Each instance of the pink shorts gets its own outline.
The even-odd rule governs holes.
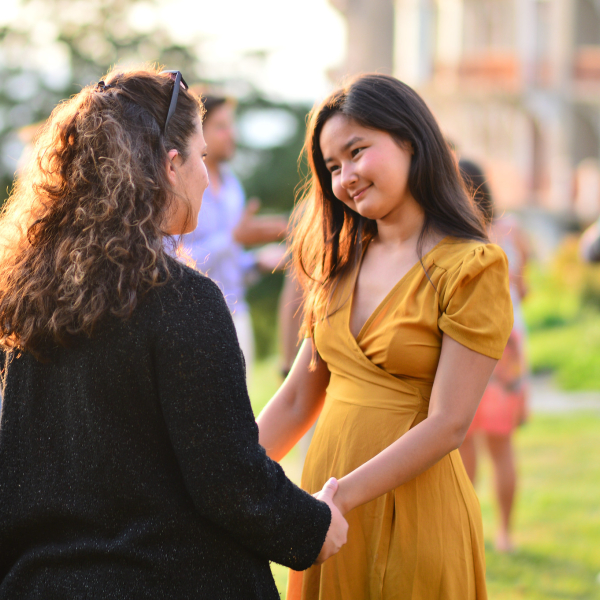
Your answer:
[[[522,423],[525,417],[525,392],[523,388],[517,391],[507,391],[499,382],[491,381],[486,389],[472,423],[468,431],[467,436],[477,431],[483,431],[489,434],[506,436],[511,434],[516,427]]]

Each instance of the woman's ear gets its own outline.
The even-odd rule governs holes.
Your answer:
[[[177,168],[176,167],[176,162],[179,156],[177,149],[173,149],[167,152],[166,168],[168,177],[170,181],[171,185],[175,187],[178,180]]]

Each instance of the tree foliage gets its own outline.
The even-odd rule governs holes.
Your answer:
[[[157,12],[158,1],[152,0],[22,0],[16,16],[0,29],[0,155],[0,174],[1,180],[0,201],[4,200],[13,178],[18,156],[29,133],[21,128],[46,119],[57,103],[77,92],[84,86],[99,79],[112,65],[150,62],[157,62],[190,74],[192,80],[200,76],[201,64],[192,48],[173,39],[172,34],[163,25],[148,18]]]
[[[264,148],[259,148],[240,139],[238,154],[251,157],[252,168],[242,170],[240,174],[248,197],[257,196],[267,210],[290,212],[299,191],[299,185],[304,175],[300,167],[299,158],[305,138],[305,123],[309,107],[301,104],[293,104],[273,101],[256,93],[242,100],[239,105],[238,116],[241,121],[249,113],[264,112],[267,118],[270,112],[280,113],[284,112],[288,114],[293,125],[287,136],[279,142]]]

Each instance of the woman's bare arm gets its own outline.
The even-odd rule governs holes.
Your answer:
[[[325,362],[319,359],[315,371],[308,370],[312,355],[312,341],[307,339],[303,343],[290,372],[283,384],[257,418],[259,429],[259,442],[265,449],[270,458],[277,461],[284,457],[312,425],[320,413],[325,397],[325,391],[329,382],[330,374]]]
[[[233,231],[233,238],[238,243],[247,246],[251,246],[278,241],[285,237],[288,224],[288,219],[282,215],[263,215],[259,216],[256,214],[260,208],[260,201],[255,198],[251,198],[247,204],[240,220]]]
[[[369,461],[339,480],[339,488],[334,500],[343,514],[386,493],[416,477],[437,462],[448,453],[461,445],[497,361],[467,348],[444,334],[439,363],[434,382],[427,418]]]

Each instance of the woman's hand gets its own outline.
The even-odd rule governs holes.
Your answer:
[[[252,246],[270,243],[281,240],[285,237],[288,225],[288,219],[282,215],[257,215],[261,205],[259,200],[255,198],[251,198],[248,203],[240,220],[233,231],[233,237],[236,242],[245,246]]]
[[[319,565],[338,552],[347,540],[348,523],[344,518],[333,501],[333,498],[338,488],[338,482],[334,477],[327,481],[322,490],[314,495],[314,497],[324,502],[329,506],[332,515],[331,522],[325,541],[315,563]]]

